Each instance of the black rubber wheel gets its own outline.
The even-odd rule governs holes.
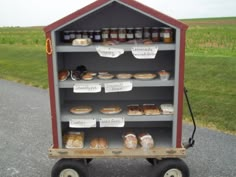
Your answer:
[[[55,163],[55,164],[53,168],[52,167],[51,177],[88,177],[88,170],[83,161],[81,161],[73,159],[62,159]]]
[[[87,158],[86,161],[88,165],[93,159],[91,158]]]
[[[151,177],[189,177],[189,171],[188,167],[184,161],[176,158],[177,159],[164,159],[159,161],[158,165],[155,165],[151,175]]]
[[[160,161],[158,159],[152,158],[146,158],[147,161],[152,165],[154,165],[158,163]]]

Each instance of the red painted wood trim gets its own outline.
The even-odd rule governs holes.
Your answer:
[[[183,106],[184,82],[184,73],[185,55],[185,31],[183,30],[181,30],[180,37],[180,58],[179,75],[179,85],[178,102],[178,109],[177,122],[177,126],[176,141],[177,139],[176,146],[177,148],[181,148],[182,146],[182,124],[183,110]]]
[[[160,12],[152,8],[138,2],[134,0],[119,0],[122,2],[137,9],[142,11],[161,20],[170,24],[181,29],[186,30],[187,30],[188,26],[185,24],[175,19]]]
[[[102,5],[110,1],[111,0],[96,0],[96,1],[90,4],[79,10],[78,10],[71,14],[53,23],[49,25],[44,28],[45,33],[53,30],[61,26],[66,23],[67,23],[76,18],[77,18],[82,15],[91,11],[96,8],[97,8]]]
[[[58,140],[58,132],[57,125],[56,112],[55,95],[54,84],[53,69],[53,65],[52,54],[47,54],[48,73],[48,77],[49,91],[50,100],[51,116],[52,127],[53,143],[53,148],[57,148],[59,147]],[[51,36],[49,32],[47,33],[46,34],[46,38],[51,40]]]

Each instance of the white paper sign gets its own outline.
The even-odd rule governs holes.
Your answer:
[[[73,88],[73,92],[76,93],[96,93],[101,92],[101,84],[97,83],[83,83],[81,84],[75,84]]]
[[[132,82],[126,81],[128,82],[122,82],[106,83],[104,84],[105,92],[105,93],[120,92],[124,92],[131,91],[133,87],[133,86]]]
[[[101,118],[100,121],[100,127],[124,127],[125,123],[124,118]]]
[[[96,127],[96,119],[73,119],[69,121],[69,127],[74,128],[89,128]]]
[[[138,59],[153,59],[155,58],[158,51],[158,47],[156,46],[146,46],[148,47],[142,46],[143,47],[139,46],[141,47],[137,46],[139,47],[132,47],[131,50],[134,57]]]
[[[114,58],[116,58],[123,54],[124,54],[124,49],[113,48],[109,47],[97,47],[96,49],[98,53],[101,57]]]

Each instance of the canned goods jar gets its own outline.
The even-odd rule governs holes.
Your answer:
[[[94,30],[89,30],[88,33],[88,38],[90,38],[93,42],[94,40]]]
[[[88,31],[87,30],[83,30],[82,34],[82,38],[88,38]]]
[[[144,30],[144,39],[151,39],[151,33],[150,29],[152,28],[148,27],[145,27]]]
[[[82,37],[82,32],[83,31],[79,30],[75,32],[76,36],[77,39],[81,39]]]
[[[133,40],[134,38],[134,28],[127,28],[126,32],[126,36],[127,40]]]
[[[72,41],[76,38],[75,31],[71,30],[69,34],[70,34],[70,41]]]
[[[135,39],[140,40],[138,39],[143,39],[143,29],[139,27],[137,28],[135,28],[135,33],[134,33],[135,35]]]
[[[160,40],[160,28],[157,27],[153,27],[152,30],[151,35],[153,43],[154,42],[159,42]]]
[[[102,38],[103,42],[105,42],[109,40],[110,39],[109,35],[110,31],[109,28],[103,28],[102,31]]]
[[[70,42],[70,31],[63,31],[63,41],[66,42]]]
[[[124,28],[119,28],[118,33],[118,37],[120,42],[125,42],[126,40],[126,29]]]
[[[95,30],[94,33],[94,42],[101,42],[102,41],[102,37],[101,30]]]
[[[111,28],[110,34],[110,38],[113,40],[118,40],[118,29],[116,28]]]
[[[173,29],[166,27],[164,28],[163,29],[163,42],[165,43],[169,43],[173,42]]]

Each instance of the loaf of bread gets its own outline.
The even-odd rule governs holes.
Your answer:
[[[124,146],[129,149],[133,149],[137,148],[138,141],[136,135],[135,134],[130,132],[131,133],[127,133],[123,136]]]
[[[143,106],[144,114],[147,115],[159,115],[160,113],[160,111],[158,107],[154,104],[144,104]]]
[[[90,148],[93,149],[104,149],[108,148],[108,143],[106,139],[101,137],[99,138],[95,138],[90,141]]]
[[[144,114],[142,106],[138,105],[128,105],[128,113],[126,114],[131,115],[143,115]]]
[[[69,133],[64,135],[63,137],[63,141],[65,145],[66,148],[83,148],[84,146],[84,133],[82,132],[69,132]]]
[[[149,133],[143,133],[138,136],[140,145],[142,146],[142,148],[146,149],[150,149],[154,147],[154,141],[152,137]]]

